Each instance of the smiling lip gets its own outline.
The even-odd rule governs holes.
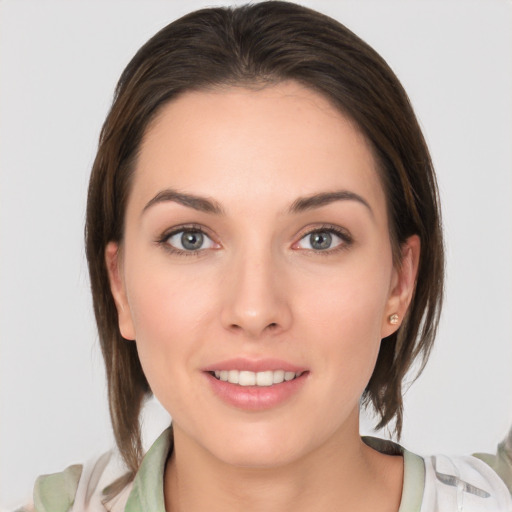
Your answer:
[[[306,382],[309,371],[305,368],[278,359],[268,359],[255,361],[241,358],[217,362],[202,369],[214,393],[226,403],[237,408],[249,411],[261,411],[275,407],[285,402],[298,392]],[[277,383],[259,385],[242,384],[226,381],[224,376],[228,373],[234,373],[259,374],[272,372],[276,375],[280,375],[280,371],[288,375],[284,381],[277,377]],[[223,380],[219,379],[222,372]],[[292,379],[291,373],[295,374]]]
[[[278,359],[272,359],[252,360],[244,358],[237,358],[235,359],[225,360],[209,365],[203,369],[203,371],[210,372],[226,370],[238,370],[256,372],[283,370],[286,372],[293,372],[297,373],[306,371],[306,368]]]

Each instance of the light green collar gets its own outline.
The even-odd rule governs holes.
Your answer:
[[[420,512],[423,499],[423,495],[425,486],[425,467],[424,460],[419,456],[404,449],[404,479],[400,507],[398,512]]]
[[[164,491],[164,475],[166,462],[173,445],[172,427],[168,427],[157,439],[146,454],[134,480],[132,489],[127,501],[125,512],[138,512],[145,510],[156,512],[165,512]],[[419,512],[423,498],[425,475],[424,462],[422,458],[406,450],[394,443],[375,438],[363,437],[365,443],[381,452],[400,454],[404,456],[404,478],[401,502],[398,512]]]
[[[363,435],[362,439],[365,444],[378,451],[390,455],[401,455],[404,459],[404,476],[400,506],[398,512],[420,512],[422,503],[425,484],[425,466],[424,461],[421,457],[406,450],[401,446],[391,441]]]
[[[142,511],[161,512],[165,512],[164,491],[164,475],[166,462],[169,454],[172,449],[173,440],[172,427],[169,427],[158,437],[144,457],[140,467],[133,482],[133,486],[127,501],[125,512],[138,512]]]

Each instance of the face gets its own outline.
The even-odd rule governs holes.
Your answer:
[[[165,106],[144,137],[126,212],[123,246],[110,243],[105,253],[122,336],[136,341],[140,360],[151,389],[173,418],[176,437],[229,464],[259,467],[283,464],[312,454],[333,442],[353,441],[358,435],[359,400],[373,370],[382,338],[398,328],[387,320],[392,313],[404,316],[412,292],[419,244],[414,237],[403,247],[403,260],[399,270],[393,264],[386,209],[386,200],[369,145],[353,124],[316,93],[290,81],[258,90],[239,88],[187,93]]]

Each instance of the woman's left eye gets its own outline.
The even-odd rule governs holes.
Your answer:
[[[164,242],[173,249],[179,252],[193,252],[201,250],[215,248],[216,246],[215,242],[203,232],[197,229],[187,229],[172,233],[165,238]]]
[[[332,229],[319,229],[310,232],[301,238],[293,247],[296,248],[317,251],[326,251],[338,248],[343,245],[350,243],[349,237]]]

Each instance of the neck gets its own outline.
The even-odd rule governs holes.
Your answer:
[[[165,475],[165,499],[167,512],[192,512],[206,510],[213,512],[247,511],[286,512],[309,512],[331,510],[349,510],[353,512],[372,510],[398,512],[403,476],[403,461],[401,457],[383,455],[365,445],[360,438],[357,425],[354,436],[335,434],[314,452],[283,465],[261,468],[232,466],[215,457],[188,437],[178,426],[174,427],[174,451],[167,463]]]

